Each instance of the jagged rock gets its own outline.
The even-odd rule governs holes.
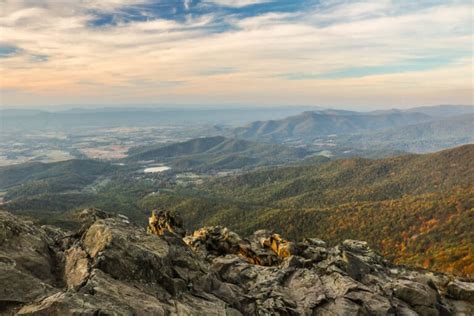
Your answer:
[[[53,272],[53,266],[55,263],[55,256],[53,256],[53,250],[54,240],[43,230],[35,226],[32,222],[20,221],[12,215],[6,212],[0,212],[0,257],[5,259],[1,260],[6,263],[1,266],[9,268],[13,268],[31,275],[45,282],[55,282],[57,279]]]
[[[114,218],[107,218],[96,221],[87,231],[84,236],[83,243],[85,250],[91,258],[92,268],[98,268],[118,279],[128,280],[131,279],[146,280],[149,282],[159,282],[165,274],[171,274],[172,265],[167,265],[166,259],[169,255],[170,247],[166,241],[156,236],[146,234],[145,230],[123,223],[120,219]]]
[[[370,249],[368,246],[367,242],[354,240],[344,240],[342,244],[343,247],[348,250],[354,252],[363,254],[371,250]]]
[[[409,304],[414,310],[420,314],[425,315],[438,315],[438,309],[435,307],[440,303],[438,300],[438,294],[435,290],[428,286],[424,284],[407,280],[396,280],[393,285],[393,292],[394,296]]]
[[[30,274],[21,271],[17,269],[12,264],[10,268],[0,267],[0,312],[2,312],[2,306],[9,304],[27,303],[47,296],[57,291],[59,291],[52,286],[42,281]],[[2,258],[4,264],[6,260]]]
[[[166,233],[166,232],[174,234],[184,238],[185,232],[182,221],[178,216],[172,216],[168,211],[163,211],[153,210],[151,215],[149,219],[149,223],[147,229],[148,233],[154,234],[160,236]]]
[[[462,300],[474,303],[474,283],[470,282],[463,282],[459,280],[454,280],[450,282],[449,282],[447,286],[447,294],[451,297],[457,300]]]
[[[65,252],[66,261],[65,264],[65,277],[68,288],[75,288],[85,283],[89,275],[89,262],[87,254],[84,250],[78,247],[72,247]]]
[[[285,282],[285,287],[287,287],[289,294],[297,304],[297,311],[301,314],[307,314],[327,299],[323,284],[316,272],[308,269],[301,269],[295,271]]]
[[[184,238],[184,240],[191,248],[205,256],[217,256],[229,254],[235,254],[239,253],[240,248],[239,244],[243,242],[240,237],[226,228],[219,226],[209,227],[202,228],[196,231],[191,235]]]
[[[0,211],[0,314],[4,312],[4,309],[14,308],[24,303],[30,302],[37,299],[40,299],[60,290],[54,288],[62,283],[59,276],[55,275],[57,263],[57,258],[54,252],[54,240],[50,238],[46,232],[40,228],[36,227],[32,222],[25,221],[21,221],[10,213]]]
[[[78,233],[78,234],[82,234],[83,233],[93,224],[98,220],[100,219],[104,219],[108,217],[110,217],[110,215],[103,211],[99,209],[95,208],[88,208],[78,213],[78,217],[81,223],[81,228]]]
[[[397,310],[391,303],[389,299],[379,294],[362,291],[354,291],[347,293],[344,297],[354,302],[363,307],[367,314],[372,315],[397,315]]]
[[[327,303],[319,307],[314,315],[323,316],[329,316],[340,315],[355,316],[368,315],[367,311],[363,310],[361,306],[350,300],[342,297],[339,297],[334,300]]]
[[[288,257],[292,255],[298,254],[298,249],[294,243],[285,240],[278,234],[273,234],[268,238],[262,239],[261,242],[262,246],[271,249],[278,257],[283,259]]]
[[[292,255],[284,259],[280,265],[281,268],[301,268],[309,265],[309,262],[303,258],[298,256]]]
[[[164,230],[162,235],[151,234],[120,216],[112,216],[94,209],[89,209],[82,214],[86,224],[77,233],[67,234],[49,227],[38,228],[31,223],[22,221],[7,213],[0,213],[0,314],[41,315],[97,315],[101,314],[124,315],[372,315],[474,315],[472,300],[473,283],[455,279],[450,276],[411,270],[389,264],[365,243],[357,241],[346,241],[335,247],[329,247],[321,240],[307,239],[297,243],[288,242],[281,237],[268,231],[257,231],[246,239],[221,226],[203,228],[184,238],[173,228]],[[168,223],[176,223],[168,214],[165,218]]]
[[[229,254],[239,255],[250,263],[261,265],[272,265],[279,262],[277,255],[270,248],[262,247],[261,236],[261,231],[256,233],[249,239],[243,239],[235,233],[221,226],[216,226],[212,227],[206,227],[196,231],[190,236],[185,237],[184,240],[191,248],[205,256],[210,257],[221,256]]]
[[[101,311],[107,311],[106,307],[102,309],[99,306],[99,302],[92,296],[71,292],[57,292],[57,293],[46,298],[45,299],[33,302],[22,307],[17,313],[17,315],[72,315],[76,314],[91,315],[97,314]],[[108,305],[105,301],[103,305]]]

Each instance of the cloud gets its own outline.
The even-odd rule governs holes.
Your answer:
[[[272,2],[272,0],[212,0],[208,1],[222,6],[239,8],[251,5],[267,3]]]
[[[188,10],[189,10],[192,3],[192,0],[184,0],[184,4],[183,4],[185,9]]]
[[[229,67],[222,67],[218,68],[215,68],[205,69],[198,72],[198,74],[203,76],[207,76],[224,75],[234,73],[237,71],[235,68]]]
[[[0,43],[0,58],[6,58],[14,56],[21,52],[21,49],[13,45],[8,44],[4,44]]]
[[[165,1],[99,0],[77,1],[69,6],[59,5],[57,1],[13,1],[6,1],[0,16],[0,30],[5,49],[0,43],[0,58],[0,66],[1,88],[15,91],[2,98],[2,103],[49,101],[53,103],[70,103],[76,100],[96,103],[98,97],[106,103],[121,102],[142,103],[148,100],[179,103],[233,102],[246,103],[320,103],[363,102],[364,96],[367,103],[394,102],[397,93],[412,101],[445,100],[448,94],[455,103],[471,103],[472,91],[472,31],[471,4],[461,2],[410,6],[389,1],[365,2],[326,1],[321,4],[311,1],[294,1],[301,6],[288,8],[284,1],[273,1],[260,6],[251,6],[251,1],[236,1],[233,6],[209,7],[210,2],[188,1]],[[91,23],[110,16],[114,22]],[[177,13],[169,15],[173,8]],[[430,83],[423,86],[419,81]]]
[[[35,54],[37,55],[32,55],[30,56],[30,60],[34,62],[44,62],[48,61],[49,57],[47,55]]]

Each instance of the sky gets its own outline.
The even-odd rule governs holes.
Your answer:
[[[473,104],[473,4],[469,1],[399,1],[229,0],[0,0],[0,106],[5,108],[24,107],[64,106],[69,104],[110,106],[139,104],[184,106],[203,105],[223,107],[232,105],[253,106],[309,105],[358,109],[405,107],[440,104]]]

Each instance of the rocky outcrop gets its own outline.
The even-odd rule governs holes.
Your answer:
[[[0,212],[0,314],[39,315],[97,315],[101,314],[124,315],[398,315],[473,315],[473,283],[445,275],[412,270],[392,265],[376,253],[365,242],[348,240],[335,247],[329,247],[319,239],[307,239],[301,242],[291,242],[274,233],[262,230],[244,238],[221,226],[203,228],[184,238],[178,221],[166,213],[155,213],[159,230],[150,234],[144,229],[134,225],[124,216],[111,216],[94,209],[88,209],[81,213],[84,223],[79,232],[69,234],[50,227],[37,227],[30,222],[23,221],[6,212]]]

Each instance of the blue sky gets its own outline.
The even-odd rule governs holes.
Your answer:
[[[1,85],[0,102],[3,107],[73,104],[100,104],[109,105],[132,104],[182,105],[203,104],[219,106],[238,105],[314,105],[351,108],[398,107],[443,103],[472,104],[472,60],[473,34],[472,5],[470,1],[409,1],[219,0],[69,0],[0,0],[0,67]]]
[[[97,27],[137,21],[147,21],[151,19],[167,19],[182,22],[186,21],[190,15],[194,17],[204,16],[210,14],[222,17],[233,15],[239,18],[245,18],[273,12],[298,12],[314,5],[319,4],[319,1],[307,1],[297,0],[289,1],[285,0],[265,1],[212,1],[191,0],[187,1],[152,1],[121,7],[115,12],[105,12],[98,9],[89,11],[96,16],[89,25]],[[232,25],[226,24],[224,19],[220,19],[216,25],[220,24],[223,30]]]

